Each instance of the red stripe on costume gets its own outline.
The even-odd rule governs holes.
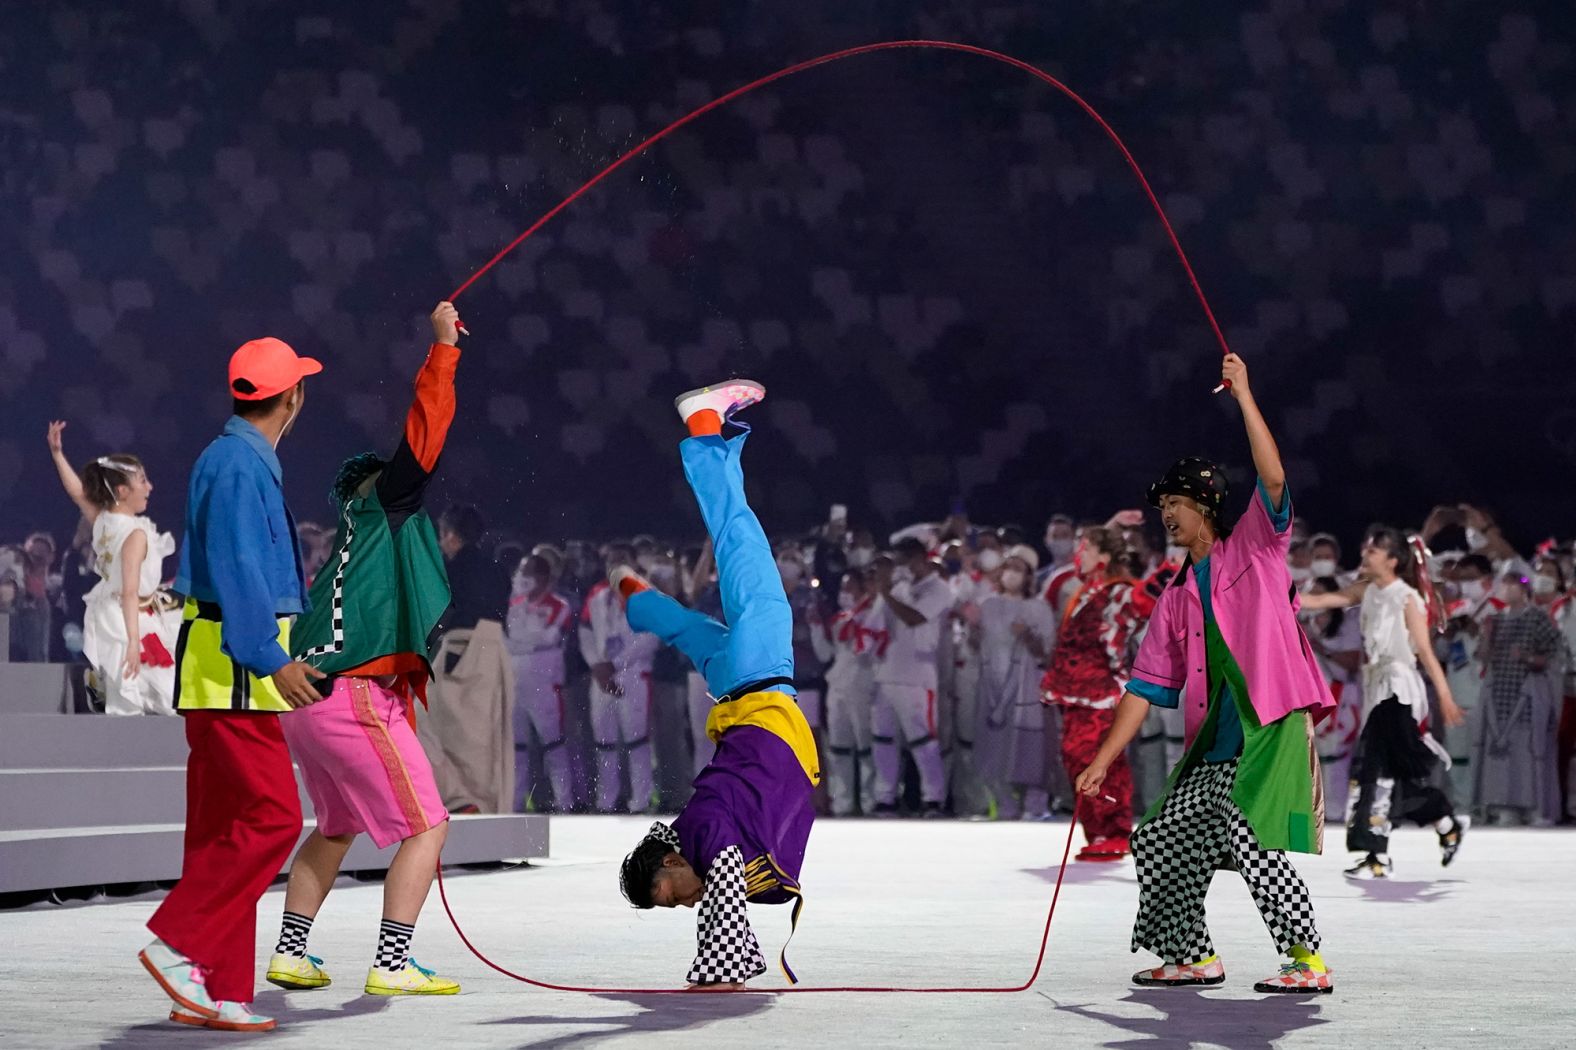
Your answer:
[[[460,354],[458,347],[434,343],[416,379],[414,400],[408,413],[405,428],[406,441],[423,469],[431,473],[441,453],[456,410],[456,399],[454,379]]]
[[[357,721],[366,735],[385,772],[396,802],[413,836],[426,831],[431,827],[398,747],[387,726],[379,716],[373,703],[370,683],[364,678],[351,678],[350,683],[351,706]]]
[[[927,728],[930,735],[936,737],[938,730],[937,731],[935,696],[934,690],[927,690],[926,695],[926,716]]]

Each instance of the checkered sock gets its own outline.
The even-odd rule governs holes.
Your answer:
[[[381,923],[375,967],[394,972],[403,971],[410,956],[410,947],[415,927],[384,918]]]
[[[314,919],[287,910],[283,915],[280,937],[276,949],[276,953],[300,958],[306,956],[308,939]]]

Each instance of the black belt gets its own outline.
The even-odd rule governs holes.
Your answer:
[[[765,691],[776,686],[794,686],[794,680],[790,677],[777,676],[752,682],[737,687],[715,700],[718,704],[727,703],[753,693]]]

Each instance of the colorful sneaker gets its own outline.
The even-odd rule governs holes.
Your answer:
[[[313,956],[297,956],[275,953],[270,961],[266,977],[267,982],[288,990],[307,990],[327,987],[332,984],[331,978],[321,967],[323,959]]]
[[[1465,834],[1471,825],[1471,816],[1463,814],[1456,814],[1452,816],[1453,826],[1451,832],[1439,834],[1439,840],[1442,866],[1448,867],[1455,858]]]
[[[403,970],[395,971],[374,967],[369,970],[364,990],[367,994],[388,996],[405,995],[452,995],[460,993],[460,983],[451,979],[437,976],[435,971],[423,967],[411,958]]]
[[[634,569],[626,565],[619,565],[611,569],[608,574],[608,583],[621,602],[627,602],[630,597],[641,591],[651,589],[652,585]]]
[[[1209,985],[1219,985],[1225,981],[1224,963],[1217,958],[1206,963],[1188,964],[1174,964],[1168,963],[1156,968],[1135,973],[1132,979],[1134,984],[1146,987],[1163,987]]]
[[[1293,962],[1282,966],[1276,976],[1256,983],[1253,990],[1260,993],[1285,994],[1330,994],[1334,991],[1332,970],[1318,971],[1305,962]]]
[[[745,379],[730,379],[717,384],[685,392],[675,399],[675,406],[682,420],[687,424],[691,416],[697,412],[708,409],[716,412],[725,423],[735,414],[763,400],[766,392],[764,386],[756,381]]]
[[[205,988],[205,976],[200,966],[171,947],[159,938],[139,952],[139,960],[168,996],[180,1007],[193,1014],[206,1018],[218,1017],[219,1008]]]
[[[1389,858],[1370,853],[1352,867],[1344,870],[1344,874],[1347,878],[1360,881],[1385,879],[1390,876],[1393,866]]]
[[[190,1012],[178,1006],[171,1011],[170,1020],[176,1023],[224,1031],[249,1032],[273,1031],[278,1026],[275,1019],[254,1013],[251,1004],[220,1001],[218,1015],[213,1018],[206,1018]]]
[[[1130,844],[1127,837],[1114,837],[1093,842],[1087,845],[1077,854],[1076,859],[1082,861],[1109,862],[1118,861],[1130,853]]]

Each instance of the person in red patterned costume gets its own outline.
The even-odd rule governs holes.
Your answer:
[[[1084,528],[1074,560],[1081,583],[1062,616],[1057,646],[1042,684],[1047,703],[1062,707],[1061,757],[1072,780],[1091,762],[1110,727],[1128,670],[1131,636],[1142,620],[1134,605],[1136,588],[1121,559],[1123,543],[1120,531],[1109,527]],[[1125,753],[1113,763],[1103,787],[1103,797],[1085,798],[1079,810],[1088,844],[1077,854],[1080,861],[1117,861],[1127,854],[1133,823],[1131,773]]]

